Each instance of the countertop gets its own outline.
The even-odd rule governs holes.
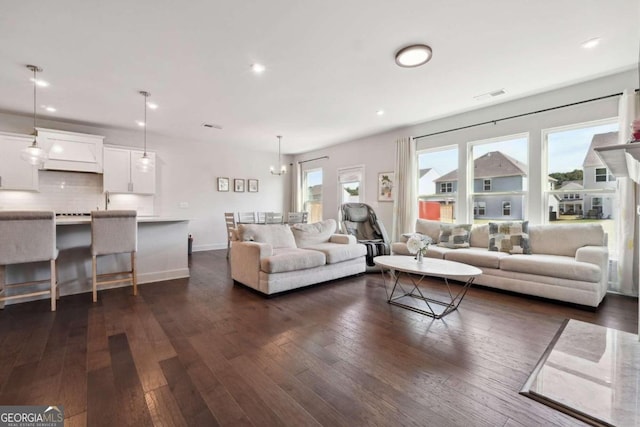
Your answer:
[[[176,222],[189,221],[189,219],[185,218],[178,217],[160,216],[137,216],[137,223],[147,223],[170,222]],[[91,224],[91,217],[87,216],[76,216],[78,217],[70,216],[63,217],[56,217],[56,225],[72,225]]]

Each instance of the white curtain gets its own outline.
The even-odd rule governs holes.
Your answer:
[[[399,241],[401,234],[414,231],[417,214],[417,164],[416,141],[410,137],[404,137],[396,140],[395,179],[395,196],[393,212],[393,218],[392,241]]]
[[[296,162],[291,165],[291,180],[290,203],[289,212],[297,212],[302,211],[302,168],[300,162]]]
[[[631,179],[626,177],[617,179],[619,199],[619,219],[617,225],[617,253],[618,257],[617,266],[617,281],[615,271],[613,276],[614,282],[611,286],[611,290],[630,295],[638,295],[638,251],[636,243],[638,239],[638,220],[636,214],[636,210],[638,187]],[[631,139],[630,130],[630,125],[640,112],[638,105],[638,95],[632,90],[625,90],[619,101],[619,144],[625,144]]]

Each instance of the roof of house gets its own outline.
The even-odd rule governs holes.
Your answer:
[[[419,177],[421,178],[427,174],[433,169],[431,168],[424,168],[419,170]]]
[[[583,168],[590,167],[603,167],[605,166],[597,155],[593,149],[597,147],[601,147],[614,145],[618,144],[618,132],[609,132],[607,133],[597,134],[593,136],[590,146],[583,162]]]
[[[513,176],[527,176],[527,166],[521,162],[499,151],[492,151],[474,160],[474,178],[491,178]],[[457,169],[446,174],[435,180],[437,182],[458,181]]]
[[[584,188],[582,181],[566,181],[558,188],[556,189],[560,190],[583,190]]]

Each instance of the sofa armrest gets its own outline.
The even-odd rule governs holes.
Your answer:
[[[601,291],[603,295],[607,292],[609,277],[609,261],[608,246],[585,246],[577,249],[575,257],[575,260],[579,262],[585,262],[597,265],[600,267],[602,276],[600,281]]]
[[[355,236],[344,234],[334,234],[329,237],[329,242],[333,243],[344,244],[357,244],[357,240]]]
[[[254,288],[259,289],[259,275],[261,263],[261,259],[273,255],[273,249],[272,244],[246,241],[233,241],[230,254],[231,270],[232,279]]]

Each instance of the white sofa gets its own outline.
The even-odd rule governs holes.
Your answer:
[[[232,241],[230,256],[232,279],[267,295],[278,293],[314,284],[366,272],[366,249],[364,245],[358,244],[354,236],[336,234],[336,222],[332,218],[321,222],[310,224],[295,224],[291,226],[283,224],[242,224],[238,226],[236,240]]]
[[[434,242],[428,249],[426,256],[460,262],[476,266],[482,270],[483,274],[475,279],[474,284],[578,304],[593,307],[597,307],[606,295],[608,282],[608,268],[609,264],[607,244],[607,236],[601,225],[596,223],[571,224],[533,225],[528,227],[530,254],[513,254],[489,250],[489,228],[487,224],[474,226],[471,230],[468,248],[454,249],[437,246],[442,223],[435,221],[417,219],[415,232],[430,236]],[[392,243],[392,253],[398,255],[409,255],[405,236],[402,242]]]

